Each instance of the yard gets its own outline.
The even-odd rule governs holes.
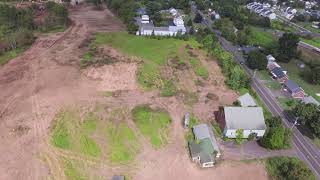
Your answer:
[[[262,28],[256,27],[251,26],[251,32],[252,30],[249,40],[249,44],[265,47],[269,47],[272,46],[277,39],[276,38],[271,32],[267,30]]]
[[[315,94],[320,94],[320,85],[314,85],[307,82],[300,76],[304,69],[299,69],[299,68],[296,64],[295,60],[290,61],[292,62],[286,63],[280,63],[280,64],[284,69],[288,71],[289,78],[294,81],[302,87],[307,94],[312,96],[318,100],[319,101],[320,101],[320,97]]]

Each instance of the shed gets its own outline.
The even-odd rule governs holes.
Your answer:
[[[257,106],[257,105],[253,97],[248,93],[245,94],[241,96],[237,99],[242,107],[252,107]]]

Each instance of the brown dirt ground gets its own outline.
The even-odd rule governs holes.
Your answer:
[[[109,65],[81,70],[78,64],[80,59],[84,52],[79,48],[93,32],[104,31],[119,31],[124,29],[124,25],[107,10],[97,11],[86,5],[71,9],[70,16],[74,23],[67,31],[40,37],[32,47],[23,54],[0,68],[0,87],[2,91],[0,95],[0,139],[2,143],[0,147],[0,179],[43,179],[48,177],[52,179],[66,179],[60,158],[65,157],[81,161],[95,168],[89,168],[99,176],[108,179],[115,173],[129,174],[135,179],[186,179],[268,179],[262,164],[226,161],[211,169],[201,170],[190,161],[184,137],[185,132],[181,125],[181,120],[185,112],[191,110],[175,97],[167,98],[158,97],[158,91],[144,92],[137,86],[135,76],[137,66],[134,62],[126,63],[122,61]],[[132,166],[111,166],[99,160],[86,158],[78,154],[53,148],[48,142],[50,126],[55,115],[61,109],[71,106],[80,106],[93,107],[97,104],[102,104],[109,107],[116,107],[130,109],[137,105],[149,103],[154,107],[164,108],[169,112],[173,120],[169,142],[166,147],[159,150],[152,149],[150,144],[143,138],[143,149]],[[224,79],[215,61],[207,61],[205,55],[199,55],[200,59],[210,70],[210,76],[204,87],[193,86],[195,91],[200,94],[200,100],[192,110],[199,117],[205,121],[212,117],[212,112],[220,105],[232,103],[237,94],[229,90],[222,84],[213,83],[216,78]],[[205,103],[205,96],[209,91],[219,96],[219,101]],[[116,96],[110,97],[101,97],[101,91],[115,91]],[[135,128],[133,122],[128,120],[130,127]],[[194,82],[181,82],[186,85]],[[110,50],[111,54],[118,54]]]

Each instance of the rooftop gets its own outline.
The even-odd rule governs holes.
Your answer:
[[[229,129],[236,129],[257,130],[265,130],[266,128],[263,112],[262,108],[260,107],[224,107],[226,126]]]
[[[318,106],[320,106],[320,104],[314,97],[310,96],[306,97],[304,97],[302,101],[306,104],[314,104]]]
[[[286,76],[286,74],[284,73],[282,68],[280,67],[277,67],[273,68],[271,72],[278,78],[282,78]]]
[[[285,85],[288,89],[290,91],[293,93],[294,93],[298,92],[302,90],[300,86],[293,81],[291,80],[289,80],[285,82]]]

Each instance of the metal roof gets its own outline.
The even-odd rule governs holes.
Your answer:
[[[256,106],[257,106],[257,105],[253,97],[248,93],[247,93],[243,95],[238,98],[238,102],[239,101],[241,106],[243,107]]]
[[[227,129],[234,129],[255,130],[265,130],[266,128],[263,112],[262,108],[260,107],[224,107],[226,126]]]
[[[209,138],[210,136],[209,130],[207,125],[205,124],[198,124],[200,125],[193,126],[193,131],[196,138],[197,139],[201,140],[205,138]]]

